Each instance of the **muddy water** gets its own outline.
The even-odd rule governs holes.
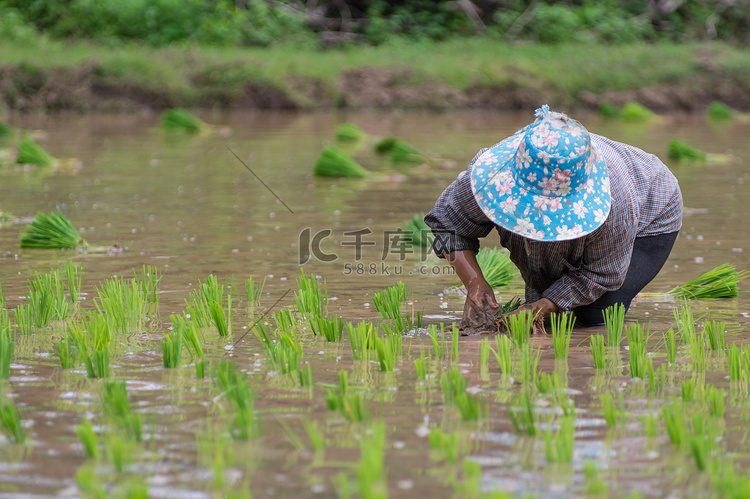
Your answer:
[[[10,309],[22,302],[28,277],[77,261],[84,265],[83,287],[90,301],[96,283],[113,275],[129,275],[143,265],[159,265],[163,274],[158,318],[113,359],[112,379],[127,380],[131,400],[144,416],[149,435],[124,473],[116,474],[103,462],[96,467],[111,494],[124,491],[132,478],[146,477],[152,497],[208,497],[249,486],[255,497],[337,496],[333,478],[342,473],[352,478],[364,426],[347,423],[325,404],[326,383],[334,383],[339,370],[349,370],[352,384],[367,385],[373,414],[386,420],[388,485],[391,497],[466,495],[447,478],[459,477],[463,458],[482,464],[481,489],[549,497],[586,496],[590,490],[581,468],[588,459],[596,463],[613,496],[638,490],[647,497],[702,496],[714,489],[708,477],[696,472],[689,453],[675,451],[661,429],[658,437],[647,437],[638,419],[649,412],[661,416],[661,404],[679,394],[680,380],[691,377],[689,355],[670,370],[673,383],[660,397],[651,395],[623,369],[605,374],[593,369],[587,338],[604,330],[575,330],[568,365],[553,362],[551,339],[533,339],[543,350],[540,371],[566,373],[577,413],[574,466],[545,465],[542,440],[516,436],[504,409],[518,386],[502,376],[491,358],[489,374],[480,372],[477,338],[462,340],[459,367],[488,404],[488,416],[479,423],[463,423],[454,407],[444,406],[438,382],[417,383],[412,360],[429,341],[417,334],[393,373],[380,373],[377,364],[354,362],[347,342],[336,345],[307,339],[304,358],[312,364],[314,388],[296,388],[268,371],[258,342],[247,332],[248,316],[236,312],[234,340],[223,340],[209,334],[208,359],[229,358],[250,374],[258,393],[257,411],[263,435],[249,443],[233,443],[234,461],[226,468],[224,488],[215,485],[208,456],[200,454],[195,435],[206,435],[207,422],[222,424],[228,417],[208,381],[195,380],[193,365],[174,370],[163,370],[158,340],[169,325],[169,314],[184,312],[186,294],[210,273],[242,283],[249,275],[266,281],[262,305],[268,309],[295,286],[300,267],[325,279],[331,299],[329,310],[349,321],[380,319],[372,304],[372,293],[402,280],[409,286],[410,303],[432,323],[458,320],[463,298],[443,291],[458,281],[432,255],[400,254],[391,247],[396,229],[415,213],[424,212],[480,147],[490,145],[528,123],[527,114],[238,114],[204,114],[204,120],[223,126],[214,133],[189,138],[161,133],[156,115],[68,115],[11,117],[12,126],[36,131],[40,143],[57,158],[78,158],[82,165],[49,172],[0,167],[0,209],[24,218],[59,206],[92,245],[120,245],[122,253],[100,254],[19,250],[20,223],[0,228],[0,262]],[[735,161],[700,165],[668,162],[680,182],[686,207],[683,230],[663,271],[646,291],[662,293],[724,262],[750,269],[749,195],[750,122],[716,126],[699,117],[668,117],[648,125],[623,124],[591,116],[577,116],[590,130],[665,157],[667,140],[678,137],[705,151],[733,154]],[[79,496],[74,475],[79,467],[88,464],[74,429],[85,416],[104,426],[99,397],[102,381],[86,379],[84,370],[62,371],[53,352],[49,332],[18,341],[10,378],[2,390],[23,410],[23,421],[34,445],[23,447],[4,442],[0,449],[0,496]],[[332,180],[312,178],[312,164],[323,146],[331,143],[336,124],[350,120],[374,136],[396,135],[438,161],[429,169],[395,171],[370,153],[370,144],[353,154],[377,174],[366,180]],[[663,297],[647,297],[632,306],[628,322],[650,323],[655,364],[664,363],[661,335],[672,323],[673,302]],[[744,291],[737,300],[691,303],[696,313],[727,321],[731,341],[744,343],[749,330],[750,300]],[[743,400],[729,404],[720,455],[736,454],[738,463],[748,466]],[[463,445],[458,466],[447,464],[431,456],[423,428],[460,432]],[[596,396],[605,385],[624,392],[630,421],[626,427],[608,431]],[[325,457],[314,458],[309,449],[296,449],[281,421],[308,446],[301,420],[318,421],[326,436]],[[729,389],[725,359],[718,358],[708,369],[705,381]],[[502,300],[522,292],[519,284],[499,291]],[[294,307],[291,291],[275,307]]]

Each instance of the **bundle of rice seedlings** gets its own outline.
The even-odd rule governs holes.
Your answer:
[[[733,298],[738,297],[738,282],[750,275],[747,271],[738,272],[732,264],[724,263],[685,284],[672,289],[667,293],[679,298],[698,299]]]
[[[602,116],[610,118],[616,118],[621,116],[621,110],[616,106],[608,102],[603,102],[599,108],[599,112]]]
[[[623,120],[632,121],[646,121],[656,116],[653,112],[640,104],[635,102],[629,102],[624,105],[620,115]]]
[[[170,109],[164,112],[162,118],[162,129],[170,131],[184,131],[193,133],[198,132],[208,127],[207,124],[189,112],[184,109],[178,108]]]
[[[434,237],[431,229],[424,221],[424,214],[415,214],[413,218],[406,223],[403,228],[404,231],[402,244],[420,247],[431,247]]]
[[[398,139],[395,137],[387,137],[378,141],[375,145],[375,152],[382,154],[390,152],[394,148],[395,143]]]
[[[668,156],[670,159],[681,160],[705,160],[708,156],[703,152],[678,139],[673,139],[669,141],[668,148]]]
[[[54,158],[47,153],[29,137],[24,137],[19,147],[16,159],[16,164],[27,164],[45,167],[53,165]]]
[[[342,178],[362,178],[367,175],[367,171],[350,157],[334,146],[326,146],[316,161],[314,167],[314,176]]]
[[[494,288],[508,285],[516,274],[516,269],[510,259],[510,254],[505,250],[498,248],[492,248],[486,247],[481,249],[477,255],[477,261],[487,282]]]
[[[394,163],[409,163],[418,164],[424,162],[425,157],[418,151],[406,142],[400,139],[393,137],[387,137],[376,143],[375,148],[376,152],[382,154],[389,154],[390,160]]]
[[[12,134],[12,128],[4,123],[0,122],[0,137],[6,137]]]
[[[24,230],[21,236],[21,248],[27,248],[56,249],[70,249],[82,247],[86,247],[87,243],[80,235],[67,218],[59,211],[46,215],[40,211]]]
[[[717,101],[713,101],[709,106],[707,112],[709,119],[717,119],[724,120],[731,119],[735,117],[735,111],[724,103]]]
[[[344,142],[350,142],[357,141],[365,137],[366,133],[354,124],[348,123],[343,123],[338,126],[336,130],[335,135],[336,140]]]

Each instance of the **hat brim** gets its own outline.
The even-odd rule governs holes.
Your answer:
[[[606,221],[611,208],[611,194],[607,165],[595,145],[591,142],[591,170],[587,184],[571,189],[566,196],[552,196],[537,192],[531,192],[513,178],[512,168],[524,131],[522,130],[489,149],[476,160],[471,171],[471,185],[474,196],[481,210],[494,223],[510,231],[532,240],[543,241],[559,241],[580,238],[594,231]]]

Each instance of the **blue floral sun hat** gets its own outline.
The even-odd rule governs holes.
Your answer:
[[[536,121],[484,152],[475,162],[471,171],[471,186],[478,205],[490,220],[508,230],[532,240],[547,241],[576,239],[590,233],[603,224],[609,214],[611,205],[610,182],[606,165],[584,126],[564,114],[550,111],[548,105],[535,111]]]

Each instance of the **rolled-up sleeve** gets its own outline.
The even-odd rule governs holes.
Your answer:
[[[472,192],[470,172],[473,160],[468,169],[460,173],[456,180],[447,187],[438,199],[435,205],[425,217],[425,221],[432,230],[434,236],[433,247],[435,254],[444,259],[446,254],[454,251],[463,250],[479,251],[479,238],[487,236],[495,226],[484,214],[479,207]]]

